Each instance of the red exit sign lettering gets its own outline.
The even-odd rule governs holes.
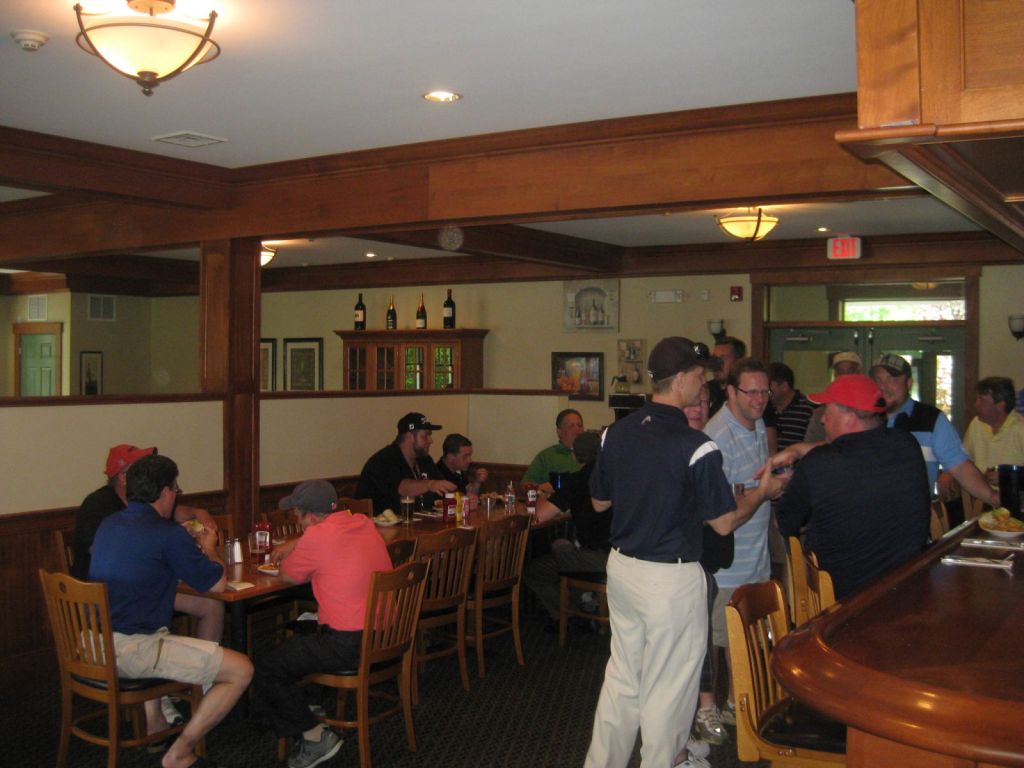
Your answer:
[[[829,238],[827,242],[827,257],[831,260],[852,260],[861,258],[861,239],[858,237],[837,237],[835,238]]]

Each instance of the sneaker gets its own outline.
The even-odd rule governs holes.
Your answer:
[[[712,706],[698,709],[694,723],[694,733],[700,739],[718,745],[725,743],[729,737],[723,725],[723,716],[717,707]]]
[[[180,711],[175,706],[170,697],[165,696],[161,698],[160,703],[162,713],[169,726],[176,726],[184,723],[184,718]]]
[[[734,702],[727,701],[725,706],[721,708],[720,713],[721,722],[727,725],[734,727],[736,726],[736,707]]]
[[[326,711],[322,705],[318,704],[309,704],[308,707],[311,713],[315,716],[322,719],[327,717]]]
[[[706,758],[710,755],[711,747],[708,741],[697,739],[691,735],[688,740],[686,745],[686,749],[690,755],[700,758]]]
[[[700,757],[693,753],[688,753],[688,759],[680,764],[680,768],[712,768],[712,765],[706,758]]]
[[[300,738],[296,740],[288,759],[287,764],[288,768],[312,768],[332,758],[341,748],[343,740],[337,733],[330,729],[324,728],[319,741],[315,742]]]

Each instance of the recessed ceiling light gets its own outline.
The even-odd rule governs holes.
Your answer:
[[[817,228],[818,233],[819,232],[828,232],[830,228],[823,226],[821,226]]]
[[[369,259],[372,259],[376,257],[376,253],[372,252],[366,252],[365,257]]]
[[[437,103],[451,103],[459,100],[462,98],[461,94],[449,91],[441,90],[434,90],[423,95],[423,98],[429,101]]]

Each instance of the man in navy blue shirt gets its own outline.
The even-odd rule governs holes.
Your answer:
[[[225,567],[216,550],[216,533],[204,527],[192,534],[172,519],[179,489],[177,465],[166,456],[152,455],[135,460],[127,472],[128,507],[104,519],[93,542],[89,579],[107,583],[118,674],[128,678],[162,678],[201,685],[209,689],[182,732],[161,759],[162,768],[187,768],[197,762],[194,745],[224,717],[248,686],[254,669],[248,657],[207,640],[169,634],[177,585],[180,579],[199,592],[220,592],[226,587]],[[162,718],[157,701],[146,703],[147,725],[152,726]]]
[[[689,427],[683,409],[699,402],[706,371],[721,367],[706,346],[681,337],[668,337],[654,345],[647,364],[652,386],[651,401],[607,430],[591,479],[592,506],[597,513],[611,511],[610,550],[607,564],[609,609],[612,632],[611,654],[597,708],[585,768],[624,768],[630,760],[638,730],[643,734],[641,754],[643,764],[670,766],[682,761],[697,702],[701,665],[706,651],[708,621],[706,580],[700,563],[705,523],[724,536],[744,522],[754,510],[738,511],[722,468],[722,456],[713,440]],[[758,476],[765,493],[777,494],[784,485],[765,464]]]

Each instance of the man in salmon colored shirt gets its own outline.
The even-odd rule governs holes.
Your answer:
[[[298,485],[292,494],[279,501],[279,509],[292,510],[303,529],[302,536],[275,549],[273,559],[280,563],[281,575],[294,584],[310,582],[319,607],[317,631],[311,634],[297,634],[256,662],[255,684],[258,695],[267,708],[277,736],[295,738],[288,760],[288,768],[311,768],[332,758],[341,747],[342,739],[336,732],[320,723],[310,710],[299,682],[309,673],[354,669],[358,663],[371,574],[376,571],[391,570],[392,566],[385,544],[371,518],[344,510],[337,512],[337,494],[332,484],[324,480],[309,480]]]

